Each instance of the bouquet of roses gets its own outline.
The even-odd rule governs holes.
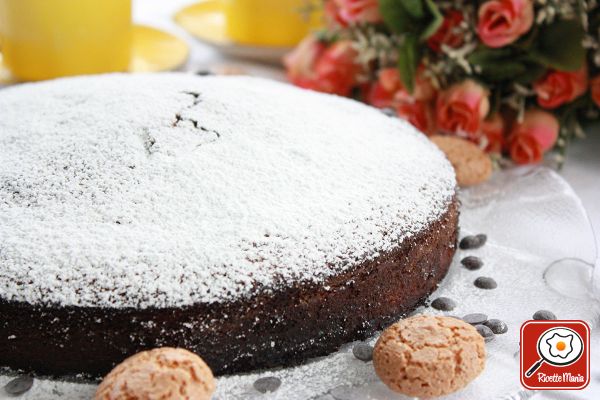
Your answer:
[[[580,126],[582,119],[597,116],[600,105],[600,8],[595,0],[325,0],[323,4],[327,28],[306,38],[285,60],[288,77],[295,85],[324,92],[353,97],[377,107],[388,109],[406,119],[424,133],[459,136],[473,142],[497,158],[508,157],[518,164],[534,163],[542,160],[545,153],[554,149],[558,160],[562,163],[566,146],[573,137],[584,134]]]

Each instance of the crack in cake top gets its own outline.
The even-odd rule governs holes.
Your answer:
[[[454,172],[442,153],[407,123],[351,100],[307,91],[271,81],[246,77],[198,77],[180,74],[159,75],[114,75],[65,79],[1,90],[0,96],[0,299],[38,304],[108,307],[175,307],[201,303],[225,302],[283,288],[295,282],[319,282],[390,250],[427,227],[445,212],[455,192]]]

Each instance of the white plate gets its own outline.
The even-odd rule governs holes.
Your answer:
[[[206,0],[191,5],[184,8],[175,14],[174,21],[199,40],[215,48],[225,55],[272,64],[281,64],[284,55],[292,50],[288,47],[262,46],[253,46],[236,43],[228,38],[225,29],[225,17],[222,8],[221,2],[216,0]]]

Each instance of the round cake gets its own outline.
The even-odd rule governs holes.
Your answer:
[[[217,374],[288,364],[336,350],[341,344],[370,335],[422,303],[445,275],[455,251],[458,214],[453,168],[440,151],[407,123],[351,100],[307,91],[271,81],[246,77],[202,77],[180,74],[114,75],[65,79],[0,90],[0,362],[2,366],[55,376],[78,373],[100,376],[137,351],[165,346],[186,348],[200,355]]]

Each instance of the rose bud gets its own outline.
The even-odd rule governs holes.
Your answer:
[[[438,29],[435,34],[430,37],[427,41],[429,47],[436,52],[440,52],[443,45],[453,48],[460,47],[463,43],[463,36],[461,32],[457,32],[458,26],[462,23],[464,18],[462,13],[456,10],[450,10],[445,16],[442,24]]]
[[[368,104],[380,108],[394,107],[394,100],[397,92],[403,89],[398,70],[395,68],[386,68],[378,71],[378,78],[376,82],[372,84],[367,94],[366,100]]]
[[[356,23],[376,23],[381,21],[381,15],[379,11],[379,4],[378,0],[334,0],[338,8],[339,18],[347,24]]]
[[[484,120],[481,126],[482,136],[480,139],[480,144],[483,144],[484,151],[488,153],[502,153],[505,142],[505,138],[506,124],[504,119],[500,113],[494,113],[492,116]]]
[[[284,58],[284,64],[287,70],[288,79],[297,86],[322,92],[347,96],[352,88],[357,82],[357,77],[362,69],[356,62],[357,54],[350,41],[339,41],[328,47],[313,37],[308,37],[299,44],[295,50]]]
[[[357,84],[357,79],[363,68],[358,64],[357,59],[358,54],[350,41],[342,40],[335,43],[324,51],[315,64],[315,69],[319,83],[319,91],[345,96],[349,95],[353,86]]]
[[[539,144],[532,136],[526,135],[518,135],[509,138],[508,145],[511,158],[515,163],[520,165],[538,163],[543,159],[543,153]]]
[[[591,91],[591,95],[593,100],[596,105],[596,106],[600,107],[600,74],[592,79],[590,83]]]
[[[512,126],[510,137],[519,136],[529,136],[535,139],[543,153],[551,149],[555,144],[557,140],[560,128],[560,125],[558,120],[552,113],[537,109],[530,109],[525,112],[522,121],[516,121],[513,127]]]
[[[315,64],[318,59],[326,48],[325,44],[321,42],[314,36],[308,36],[291,52],[285,56],[283,62],[287,72],[287,77],[294,85],[305,88],[315,89],[316,85],[316,79]]]
[[[326,0],[323,7],[325,19],[327,26],[331,27],[335,27],[336,25],[343,26],[343,27],[347,26],[347,22],[340,16],[340,10],[337,4],[336,5],[336,0]]]
[[[411,97],[406,97],[399,101],[396,109],[398,116],[406,120],[419,130],[429,136],[435,133],[436,128],[435,123],[433,105],[429,102],[418,100]]]
[[[542,107],[549,109],[553,109],[572,101],[586,92],[588,83],[587,68],[583,68],[574,72],[551,71],[538,81],[534,83],[534,89],[537,95],[538,104]]]
[[[484,87],[472,80],[466,80],[458,84],[455,84],[445,91],[439,94],[436,106],[436,120],[438,128],[447,133],[466,135],[469,139],[477,139],[480,135],[480,131],[483,120],[488,113],[490,107],[489,98],[489,93]]]
[[[479,8],[477,30],[479,36],[482,42],[489,47],[496,48],[505,46],[514,42],[520,37],[529,31],[533,24],[534,12],[532,0],[492,0],[483,3]]]

